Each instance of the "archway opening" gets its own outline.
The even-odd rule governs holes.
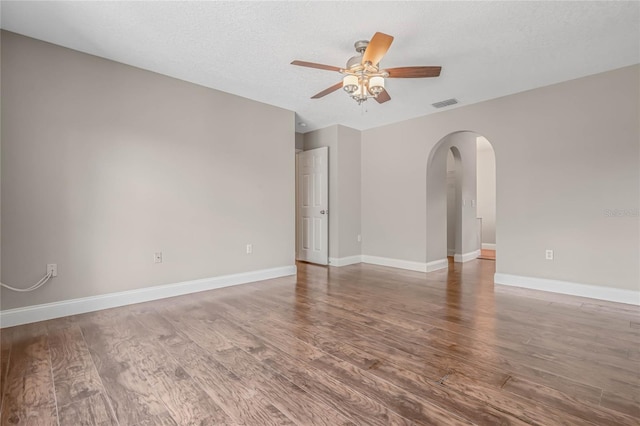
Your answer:
[[[442,138],[431,151],[427,163],[427,271],[449,267],[449,257],[455,263],[464,263],[480,257],[482,248],[496,250],[496,205],[495,154],[489,141],[477,133],[469,131],[462,131],[452,133]]]

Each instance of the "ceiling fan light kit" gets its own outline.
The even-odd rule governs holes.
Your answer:
[[[358,76],[354,75],[346,75],[343,79],[343,89],[355,100],[360,104],[371,97],[376,98],[384,89],[384,78],[381,76],[370,76],[363,74]]]
[[[335,91],[342,87],[347,94],[359,104],[372,97],[379,103],[383,103],[391,99],[385,88],[385,78],[415,78],[436,77],[440,75],[441,67],[426,67],[422,66],[393,68],[385,70],[379,68],[379,62],[388,50],[393,41],[393,37],[384,33],[376,32],[370,41],[362,40],[356,42],[354,46],[359,55],[354,56],[348,60],[346,68],[341,68],[327,65],[295,60],[291,64],[301,66],[339,72],[344,75],[342,82],[334,85],[313,96],[312,99],[317,99]]]

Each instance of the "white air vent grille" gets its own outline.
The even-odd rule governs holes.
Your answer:
[[[459,102],[455,99],[453,98],[438,102],[432,104],[433,107],[438,108],[442,108],[453,105],[457,104]]]

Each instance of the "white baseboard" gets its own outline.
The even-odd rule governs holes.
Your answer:
[[[417,262],[397,259],[380,257],[367,255],[362,255],[362,262],[372,264],[397,268],[421,272],[427,272],[427,264],[422,262]]]
[[[494,243],[482,243],[482,249],[489,250],[496,250],[496,244]]]
[[[410,271],[427,272],[435,271],[449,267],[449,261],[446,259],[435,260],[429,263],[415,262],[409,260],[393,259],[386,257],[371,256],[364,254],[360,256],[353,256],[337,258],[329,258],[329,264],[332,266],[341,266],[352,265],[358,263],[369,263],[373,265],[388,266],[392,268],[406,269]]]
[[[446,259],[435,260],[437,261],[432,261],[427,263],[427,272],[430,272],[442,269],[446,269],[449,266],[448,259],[444,258]]]
[[[454,262],[467,262],[476,259],[479,255],[480,257],[480,250],[475,250],[475,251],[467,253],[461,254],[455,254],[454,257]]]
[[[329,258],[329,265],[338,267],[360,263],[365,263],[398,268],[422,272],[429,272],[441,269],[448,268],[448,261],[446,258],[426,263],[387,258],[365,255],[358,255],[342,258]]]
[[[594,285],[577,283],[548,279],[522,276],[500,273],[494,273],[494,284],[518,287],[583,297],[635,305],[640,305],[640,291],[626,290]]]
[[[101,295],[12,309],[0,311],[0,328],[8,327],[105,309],[193,293],[220,288],[275,278],[291,275],[295,275],[297,270],[295,265],[281,267],[182,282]]]
[[[339,258],[329,258],[329,265],[331,266],[340,267],[354,264],[361,263],[362,261],[362,256],[360,255],[356,255],[347,257]]]

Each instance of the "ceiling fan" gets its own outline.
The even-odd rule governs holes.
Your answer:
[[[415,78],[438,77],[441,71],[441,66],[416,66],[381,69],[378,64],[388,50],[394,38],[384,33],[376,32],[370,41],[364,40],[357,41],[354,45],[358,55],[354,56],[347,61],[346,68],[342,68],[310,62],[295,60],[290,64],[301,66],[339,72],[344,75],[343,80],[311,97],[311,99],[317,99],[326,96],[342,87],[350,96],[360,104],[370,98],[374,98],[379,103],[384,103],[391,99],[384,86],[384,78]]]

